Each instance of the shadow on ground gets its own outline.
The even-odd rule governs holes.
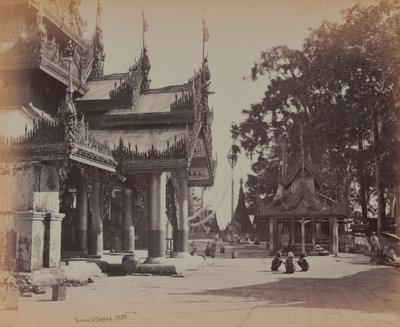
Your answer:
[[[245,301],[269,301],[265,306],[292,306],[312,308],[316,308],[335,309],[339,310],[344,309],[366,312],[389,313],[400,314],[400,308],[399,294],[400,286],[400,275],[399,271],[390,271],[386,268],[376,268],[369,270],[338,278],[310,278],[306,277],[302,274],[297,279],[295,275],[300,273],[298,272],[292,275],[282,273],[282,278],[267,283],[250,285],[242,287],[215,289],[192,293],[194,295],[236,297],[241,298],[245,298]]]

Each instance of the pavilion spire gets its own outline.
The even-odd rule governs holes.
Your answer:
[[[304,153],[304,149],[303,132],[303,126],[301,123],[300,130],[300,139],[301,153],[302,169],[302,178],[304,181],[304,171],[305,165],[304,160],[305,158]]]
[[[93,41],[94,49],[93,47],[94,60],[93,60],[91,76],[94,77],[103,76],[104,72],[104,67],[105,55],[104,50],[103,35],[101,23],[101,19],[102,7],[101,0],[97,0],[97,6],[96,27]]]
[[[203,14],[202,24],[203,26],[203,31],[202,48],[202,63],[204,63],[205,57],[205,43],[209,41],[209,35],[208,28],[206,26],[206,21]]]
[[[148,22],[145,17],[145,13],[143,9],[142,14],[142,49],[144,50],[146,45],[145,42],[145,32],[148,31],[149,26]]]
[[[101,28],[101,17],[102,7],[101,0],[97,0],[97,10],[96,23],[96,27]]]

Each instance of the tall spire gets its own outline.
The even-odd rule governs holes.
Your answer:
[[[97,10],[96,23],[96,27],[101,28],[101,15],[102,9],[101,0],[97,0]]]
[[[283,178],[286,175],[287,171],[287,164],[288,166],[287,157],[287,143],[285,135],[284,137],[283,135],[281,144],[282,158],[282,164],[281,173]]]
[[[302,169],[302,178],[304,181],[304,170],[305,166],[304,159],[305,159],[304,154],[304,150],[303,133],[303,126],[301,123],[300,130],[300,139],[301,153]]]
[[[301,158],[304,159],[304,149],[303,134],[303,126],[301,123],[300,130],[300,138],[301,154]]]
[[[148,31],[149,26],[148,22],[145,17],[145,13],[143,9],[142,14],[142,49],[144,50],[146,46],[145,41],[145,32]]]
[[[202,49],[202,61],[204,64],[205,54],[205,42],[208,42],[209,40],[209,35],[208,28],[206,26],[206,21],[203,14],[202,24],[203,26],[203,32]]]
[[[73,55],[75,50],[75,46],[71,39],[69,41],[66,48],[66,59],[68,62],[68,69],[69,75],[68,79],[67,98],[66,100],[71,99],[72,99],[73,91],[74,93],[72,78],[72,69],[71,65],[73,60]]]
[[[104,64],[105,56],[104,52],[103,35],[101,24],[101,19],[102,5],[100,0],[97,0],[97,7],[96,26],[95,33],[93,39],[93,51],[94,57],[92,67],[91,77],[103,76],[104,72]]]
[[[64,115],[64,120],[67,121],[68,119],[76,116],[76,111],[75,106],[73,102],[73,94],[74,92],[72,72],[72,65],[74,53],[76,48],[74,43],[70,39],[65,49],[65,54],[64,61],[65,59],[68,63],[68,86],[66,90],[65,104],[64,108],[63,117]]]

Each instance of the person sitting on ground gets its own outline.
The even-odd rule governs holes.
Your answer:
[[[306,254],[305,253],[301,253],[301,254],[298,261],[297,262],[299,266],[300,266],[303,271],[308,271],[310,267],[309,263],[308,262],[305,257],[306,257]]]
[[[212,258],[215,258],[216,253],[217,243],[214,241],[213,241],[210,248],[210,253]]]
[[[278,271],[282,263],[284,263],[284,261],[281,257],[281,252],[277,252],[276,255],[276,256],[273,260],[271,264],[271,270],[274,271]]]
[[[393,247],[389,246],[387,248],[387,252],[384,259],[384,263],[387,265],[391,265],[398,260],[397,259],[396,253]]]
[[[288,257],[285,262],[286,273],[294,273],[296,269],[294,261],[294,256],[293,252],[288,252]]]
[[[195,241],[194,240],[191,244],[191,250],[190,254],[192,255],[196,255],[197,253],[197,245]]]
[[[371,251],[373,253],[375,253],[379,247],[380,243],[379,245],[379,239],[376,235],[376,232],[372,232],[370,237]]]
[[[208,241],[207,246],[205,250],[205,256],[211,256],[211,243],[209,242]]]

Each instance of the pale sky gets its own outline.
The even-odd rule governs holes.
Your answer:
[[[375,2],[370,0],[357,1],[353,0],[207,0],[201,1],[175,0],[103,0],[102,22],[106,55],[105,66],[105,73],[126,72],[128,68],[139,55],[142,44],[142,20],[141,13],[144,9],[150,27],[146,35],[146,42],[152,67],[150,73],[152,88],[185,83],[193,74],[194,70],[200,68],[202,52],[202,26],[201,21],[204,15],[210,36],[206,46],[211,74],[211,91],[215,92],[209,99],[210,107],[214,107],[213,148],[218,157],[217,177],[214,188],[205,193],[205,201],[219,196],[215,192],[223,192],[220,186],[230,169],[226,156],[232,142],[230,135],[230,127],[232,123],[244,120],[241,111],[262,99],[267,83],[265,79],[254,82],[242,78],[248,76],[253,63],[259,59],[260,52],[277,45],[287,45],[294,48],[300,48],[310,28],[319,26],[323,20],[339,22],[341,18],[340,9],[350,7],[356,3],[369,4]],[[88,34],[93,32],[96,13],[96,0],[81,0],[81,13],[88,23]],[[243,152],[235,168],[235,203],[240,177],[246,180],[246,174],[250,172],[250,161]],[[230,220],[230,188],[217,213],[220,228],[224,228]]]

